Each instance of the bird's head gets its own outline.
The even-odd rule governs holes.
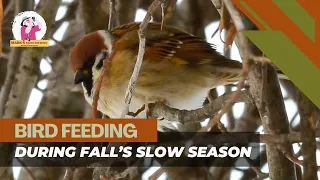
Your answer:
[[[87,91],[88,96],[91,96],[91,91],[93,86],[94,80],[98,77],[99,73],[102,68],[104,59],[108,57],[112,50],[112,44],[113,38],[111,34],[107,31],[100,30],[86,35],[79,40],[72,49],[70,53],[69,60],[70,65],[75,74],[74,77],[74,84],[84,83],[83,85]]]

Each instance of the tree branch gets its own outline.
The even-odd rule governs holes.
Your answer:
[[[139,40],[140,38],[139,45],[139,49],[137,59],[132,76],[131,77],[126,91],[125,100],[125,106],[121,114],[122,119],[124,117],[128,114],[131,101],[134,89],[135,84],[138,78],[139,72],[143,61],[143,57],[145,52],[146,34],[147,30],[147,26],[150,20],[153,13],[158,7],[160,4],[164,3],[164,0],[154,0],[152,4],[149,7],[146,15],[144,19],[140,25],[139,34]]]
[[[174,108],[172,108],[168,106],[161,102],[157,102],[155,103],[149,104],[149,112],[151,117],[162,117],[167,120],[174,122],[178,122],[182,124],[187,124],[201,122],[208,118],[212,117],[215,114],[220,111],[223,106],[227,103],[229,99],[233,96],[234,92],[229,92],[231,93],[228,93],[218,97],[210,102],[210,103],[205,105],[201,108],[193,110],[181,110]],[[239,94],[239,99],[238,97],[237,102],[241,102],[250,103],[251,101],[246,91],[241,91]]]
[[[129,175],[136,171],[137,171],[137,167],[130,167],[126,169],[123,172],[115,174],[112,174],[112,178],[110,179],[114,180],[123,179],[127,177]],[[105,177],[107,176],[100,175],[100,179],[103,180],[109,180]]]
[[[249,73],[249,78],[248,82],[250,86],[249,90],[254,100],[259,112],[262,122],[265,133],[274,135],[277,134],[289,133],[289,125],[282,96],[278,79],[276,72],[273,67],[268,64],[254,64],[251,69]],[[274,147],[274,145],[267,145],[267,158],[269,167],[269,171],[270,179],[280,180],[283,179],[295,179],[294,166],[283,154],[278,148]],[[280,145],[288,154],[292,154],[292,148],[291,144],[284,143]]]
[[[4,14],[3,9],[3,4],[2,0],[0,0],[0,55],[1,55],[3,51],[2,50],[2,27]]]
[[[282,144],[289,143],[291,144],[296,143],[303,142],[304,137],[304,133],[296,132],[292,132],[294,133],[284,134],[273,134],[275,135],[267,134],[261,134],[260,136],[260,140],[262,143],[271,144]],[[320,137],[320,132],[317,132],[315,135],[314,140],[316,137]]]
[[[313,113],[314,106],[312,102],[299,90],[298,91],[298,98],[297,96],[298,107],[301,119],[301,131],[304,135],[302,147],[302,152],[304,159],[302,164],[303,166],[303,177],[304,179],[313,180],[317,180],[317,171],[318,169],[316,159],[316,145],[315,136],[316,122]]]
[[[276,134],[281,133],[289,133],[287,117],[284,110],[284,105],[276,73],[272,67],[269,67],[268,76],[262,81],[262,73],[261,64],[252,66],[254,67],[249,71],[249,64],[253,60],[259,60],[259,63],[266,58],[257,58],[253,53],[252,47],[249,41],[244,34],[243,31],[247,29],[246,25],[251,23],[244,23],[244,17],[231,1],[233,0],[223,0],[223,3],[228,10],[237,30],[237,34],[239,42],[239,47],[240,53],[243,59],[243,63],[242,78],[239,83],[243,83],[249,73],[249,78],[250,92],[258,108],[260,116],[262,119],[263,125],[266,133]],[[282,155],[282,153],[276,148],[272,148],[271,146],[267,146],[268,161],[270,172],[270,179],[294,179],[294,167],[292,163]],[[283,145],[288,152],[292,151],[290,145]],[[233,101],[232,100],[227,105],[231,105]],[[261,97],[267,97],[262,100]],[[224,108],[225,111],[228,108]]]
[[[73,180],[73,177],[76,169],[72,167],[67,167],[65,173],[64,178],[63,176],[63,180]]]
[[[237,100],[240,96],[241,89],[244,88],[245,82],[247,78],[249,70],[249,65],[250,55],[251,53],[248,47],[248,40],[245,36],[243,32],[242,32],[245,28],[241,18],[240,12],[238,11],[234,5],[231,0],[223,0],[223,2],[228,10],[233,21],[234,21],[237,32],[241,46],[240,47],[240,53],[242,53],[242,66],[241,77],[237,85],[237,89],[233,95],[225,104],[219,113],[212,118],[211,119],[206,127],[203,128],[199,131],[209,131],[213,126],[218,125],[219,129],[223,130],[221,131],[226,131],[226,130],[225,126],[220,122],[221,118],[232,106]],[[217,4],[213,4],[217,6],[219,5]]]
[[[115,0],[109,0],[109,17],[108,28],[109,32],[113,27],[115,20],[115,7],[116,3]]]

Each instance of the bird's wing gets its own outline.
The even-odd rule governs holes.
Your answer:
[[[176,28],[164,25],[161,31],[161,23],[149,23],[148,26],[146,38],[145,56],[153,58],[148,60],[161,61],[168,60],[174,63],[179,64],[197,65],[204,64],[210,64],[218,66],[225,66],[230,67],[241,68],[241,63],[236,61],[230,60],[221,55],[214,49],[214,45],[209,43],[202,39],[191,34]],[[130,49],[137,52],[138,50],[139,39],[138,32],[140,23],[130,23],[125,25],[117,27],[111,31],[112,35],[117,39],[115,47],[117,50],[126,49]]]

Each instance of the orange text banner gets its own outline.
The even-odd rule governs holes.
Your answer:
[[[0,142],[157,142],[157,119],[0,119]]]

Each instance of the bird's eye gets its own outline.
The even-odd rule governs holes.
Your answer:
[[[98,62],[96,66],[96,69],[99,70],[101,69],[103,65],[103,61],[107,58],[108,54],[108,52],[106,51],[104,51],[100,53],[96,56],[96,62]]]

